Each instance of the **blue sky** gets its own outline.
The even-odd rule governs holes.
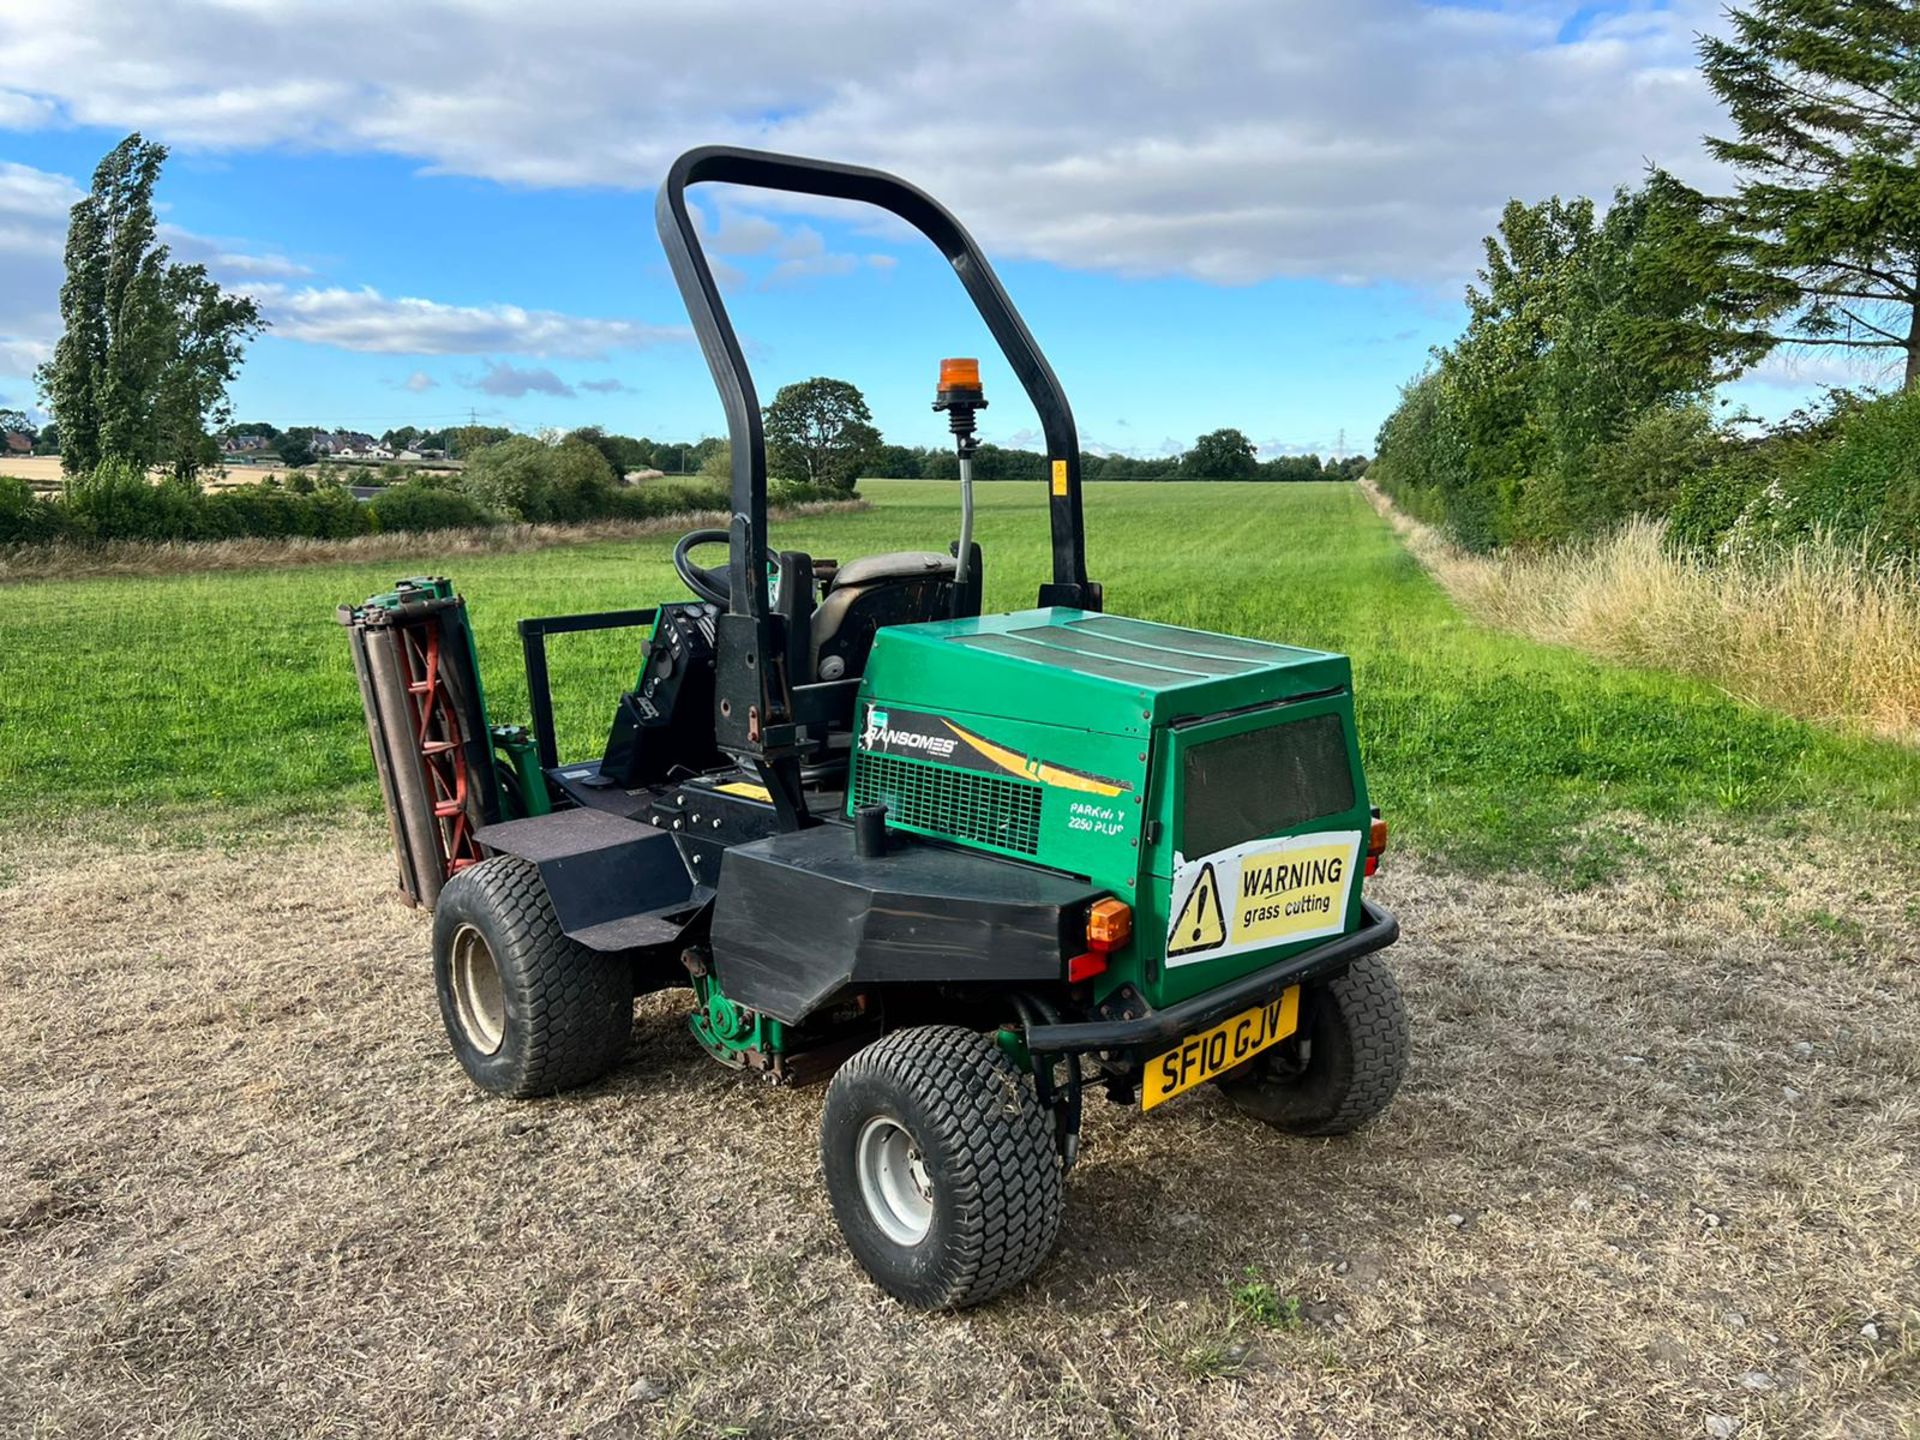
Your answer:
[[[16,0],[0,13],[0,308],[0,398],[20,404],[53,336],[63,215],[100,154],[132,127],[174,147],[159,197],[174,248],[259,296],[274,330],[255,345],[233,397],[239,417],[378,430],[479,418],[524,429],[592,423],[666,439],[720,431],[721,415],[652,230],[652,183],[682,147],[720,140],[881,164],[941,194],[982,239],[1070,392],[1084,444],[1158,454],[1218,425],[1238,425],[1267,452],[1366,450],[1398,387],[1460,324],[1459,292],[1506,197],[1606,192],[1651,160],[1710,181],[1697,138],[1718,119],[1690,64],[1693,32],[1718,22],[1708,4],[1413,4],[1196,0],[1171,16],[1078,0],[969,6],[958,51],[950,8],[915,6],[571,2],[534,13],[503,1],[159,0],[134,10],[102,0]],[[821,372],[859,383],[890,440],[944,443],[928,404],[939,357],[976,351],[988,359],[987,438],[1022,443],[1036,423],[942,261],[911,234],[843,208],[696,191],[761,392]],[[1794,404],[1826,370],[1778,361],[1736,397],[1765,412]]]

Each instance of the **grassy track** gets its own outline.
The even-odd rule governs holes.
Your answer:
[[[1488,630],[1464,620],[1351,486],[1153,484],[1090,487],[1090,564],[1115,612],[1343,650],[1356,660],[1361,728],[1374,790],[1404,838],[1461,863],[1517,865],[1580,880],[1606,872],[1630,845],[1621,815],[1822,817],[1844,831],[1913,810],[1920,801],[1920,757],[1902,748],[1850,740],[1733,701],[1697,682],[1626,670]],[[388,585],[395,567],[386,564],[261,573],[37,584],[10,589],[0,627],[0,819],[120,809],[129,821],[154,816],[183,832],[214,811],[253,817],[375,809],[357,696],[332,608]],[[679,596],[666,538],[511,555],[463,557],[448,566],[473,609],[495,719],[525,717],[513,621],[522,615],[638,605]],[[952,487],[920,482],[871,483],[872,510],[793,523],[779,533],[780,544],[838,558],[940,544],[956,524]],[[1028,605],[1047,560],[1043,497],[1033,486],[985,485],[979,523],[990,609]],[[589,753],[638,657],[630,636],[557,641],[555,685],[564,752]]]

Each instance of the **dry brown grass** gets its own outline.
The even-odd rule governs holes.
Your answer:
[[[1208,1091],[1151,1115],[1094,1104],[1060,1251],[1029,1286],[960,1318],[918,1316],[866,1285],[840,1243],[817,1179],[818,1091],[768,1092],[711,1065],[683,1029],[683,998],[645,1001],[628,1065],[588,1092],[517,1106],[474,1093],[446,1051],[425,967],[426,921],[384,897],[390,867],[371,828],[227,851],[114,850],[71,832],[9,838],[0,886],[0,1432],[28,1435],[969,1436],[1694,1436],[1716,1415],[1759,1437],[1912,1435],[1920,1406],[1920,984],[1909,873],[1846,844],[1643,832],[1653,862],[1636,877],[1570,897],[1531,879],[1465,880],[1399,857],[1378,887],[1408,925],[1395,957],[1413,1013],[1416,1057],[1400,1102],[1376,1128],[1340,1143],[1291,1141],[1243,1119]],[[1250,1269],[1300,1309],[1263,1327],[1229,1299]]]
[[[343,539],[251,539],[168,543],[123,541],[92,545],[53,544],[0,547],[0,585],[45,580],[163,575],[416,559],[439,561],[452,556],[528,552],[557,547],[636,539],[706,527],[724,527],[731,517],[724,511],[700,511],[640,521],[611,520],[569,524],[521,524],[415,533],[376,534]],[[853,512],[865,509],[869,502],[857,499],[772,508],[769,515],[777,519]]]
[[[1920,588],[1912,574],[1871,566],[1857,553],[1827,542],[1805,542],[1776,558],[1734,558],[1706,563],[1675,553],[1660,522],[1637,519],[1603,540],[1537,554],[1472,555],[1397,510],[1376,486],[1362,481],[1366,495],[1461,606],[1483,620],[1546,642],[1569,645],[1619,662],[1675,670],[1704,678],[1737,696],[1809,719],[1912,743],[1920,742]]]

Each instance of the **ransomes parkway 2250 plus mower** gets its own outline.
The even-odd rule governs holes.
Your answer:
[[[681,157],[658,192],[658,227],[729,419],[733,466],[731,528],[688,534],[673,555],[693,599],[642,610],[521,621],[533,727],[489,726],[463,604],[446,580],[419,579],[345,610],[406,894],[433,909],[434,976],[452,1049],[477,1085],[508,1097],[546,1094],[591,1081],[623,1060],[636,994],[690,987],[692,1035],[716,1059],[778,1083],[829,1078],[820,1153],[831,1206],[853,1254],[881,1287],[919,1307],[968,1306],[1020,1282],[1044,1261],[1058,1230],[1087,1085],[1146,1109],[1212,1081],[1246,1112],[1296,1135],[1347,1133],[1387,1106],[1405,1066],[1406,1019],[1380,951],[1397,937],[1396,921],[1361,894],[1387,838],[1361,775],[1346,657],[1109,615],[1085,568],[1078,439],[1061,385],[973,239],[920,189],[876,171],[736,149],[706,147]],[[831,561],[769,548],[766,457],[756,393],[684,198],[698,182],[722,182],[876,204],[926,234],[951,263],[1045,427],[1053,573],[1031,610],[983,616],[968,467],[984,397],[975,361],[943,361],[936,395],[961,455],[959,538],[944,549]],[[546,645],[553,634],[650,626],[634,689],[618,697],[602,755],[561,764],[555,750]],[[691,555],[704,543],[729,547],[725,568],[704,568]]]

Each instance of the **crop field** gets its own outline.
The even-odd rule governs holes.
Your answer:
[[[1920,753],[1809,726],[1678,676],[1614,666],[1466,620],[1351,485],[1145,485],[1090,488],[1089,564],[1115,612],[1350,652],[1370,783],[1395,835],[1375,893],[1398,912],[1415,1059],[1398,1103],[1376,1126],[1341,1142],[1279,1137],[1203,1090],[1149,1114],[1092,1105],[1059,1253],[1030,1284],[975,1313],[926,1318],[867,1286],[833,1229],[814,1150],[821,1092],[763,1090],[711,1065],[684,1030],[684,995],[643,1001],[628,1064],[586,1092],[521,1105],[479,1097],[448,1054],[431,994],[426,919],[394,901],[355,687],[333,608],[391,583],[385,563],[0,587],[0,1433],[29,1435],[1150,1436],[1919,1436],[1920,1423],[1920,901],[1914,900]],[[475,618],[494,718],[524,718],[515,618],[676,599],[667,538],[447,559]],[[956,525],[952,486],[870,482],[871,510],[795,520],[780,544],[835,558],[943,544]],[[988,608],[1027,605],[1045,566],[1044,496],[1027,485],[981,487]],[[638,658],[631,635],[554,643],[562,752],[590,753]]]

